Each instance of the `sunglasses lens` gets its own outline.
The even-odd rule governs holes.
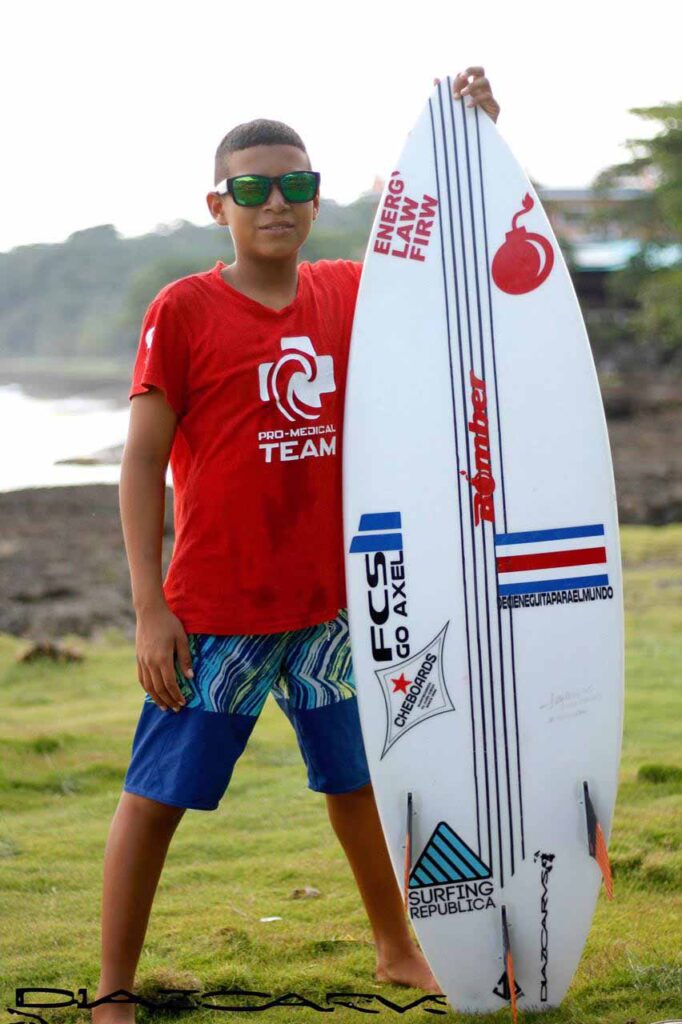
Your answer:
[[[307,202],[313,199],[317,190],[317,180],[316,175],[312,172],[295,172],[282,176],[281,181],[281,190],[285,199],[290,202]]]
[[[232,193],[234,201],[239,205],[248,206],[254,206],[262,204],[267,198],[270,188],[270,183],[267,178],[257,176],[245,175],[235,179],[232,183]]]

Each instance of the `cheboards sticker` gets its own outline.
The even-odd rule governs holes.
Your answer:
[[[446,624],[437,636],[421,650],[408,659],[376,672],[384,697],[387,718],[385,742],[381,755],[382,759],[391,747],[411,729],[432,717],[455,709],[445,684],[443,668],[443,647],[448,624]]]

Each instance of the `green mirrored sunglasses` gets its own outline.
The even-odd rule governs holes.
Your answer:
[[[237,205],[250,207],[261,205],[266,202],[275,184],[278,186],[284,199],[291,203],[312,202],[319,188],[320,173],[312,171],[297,171],[274,177],[251,174],[246,174],[224,179],[215,186],[214,191],[221,195],[230,194]]]

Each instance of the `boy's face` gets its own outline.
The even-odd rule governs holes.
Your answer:
[[[270,195],[262,206],[244,207],[236,204],[231,195],[218,196],[215,192],[207,194],[207,203],[214,220],[219,224],[229,226],[238,257],[267,261],[285,260],[297,251],[305,241],[319,210],[319,193],[312,201],[304,203],[289,203],[283,197],[277,185],[273,185]],[[274,177],[290,172],[311,169],[306,153],[294,146],[284,145],[261,145],[231,153],[225,175],[231,177],[246,174],[256,174]]]

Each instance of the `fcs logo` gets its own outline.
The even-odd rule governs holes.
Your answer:
[[[151,327],[146,333],[145,337],[145,341],[148,351],[151,347],[155,330],[155,327]]]
[[[282,355],[276,363],[262,363],[258,369],[261,401],[267,402],[274,399],[279,410],[292,423],[297,417],[309,420],[319,419],[320,413],[309,410],[321,409],[321,395],[334,392],[336,388],[334,379],[333,358],[327,355],[317,356],[312,343],[308,337],[281,338]]]

